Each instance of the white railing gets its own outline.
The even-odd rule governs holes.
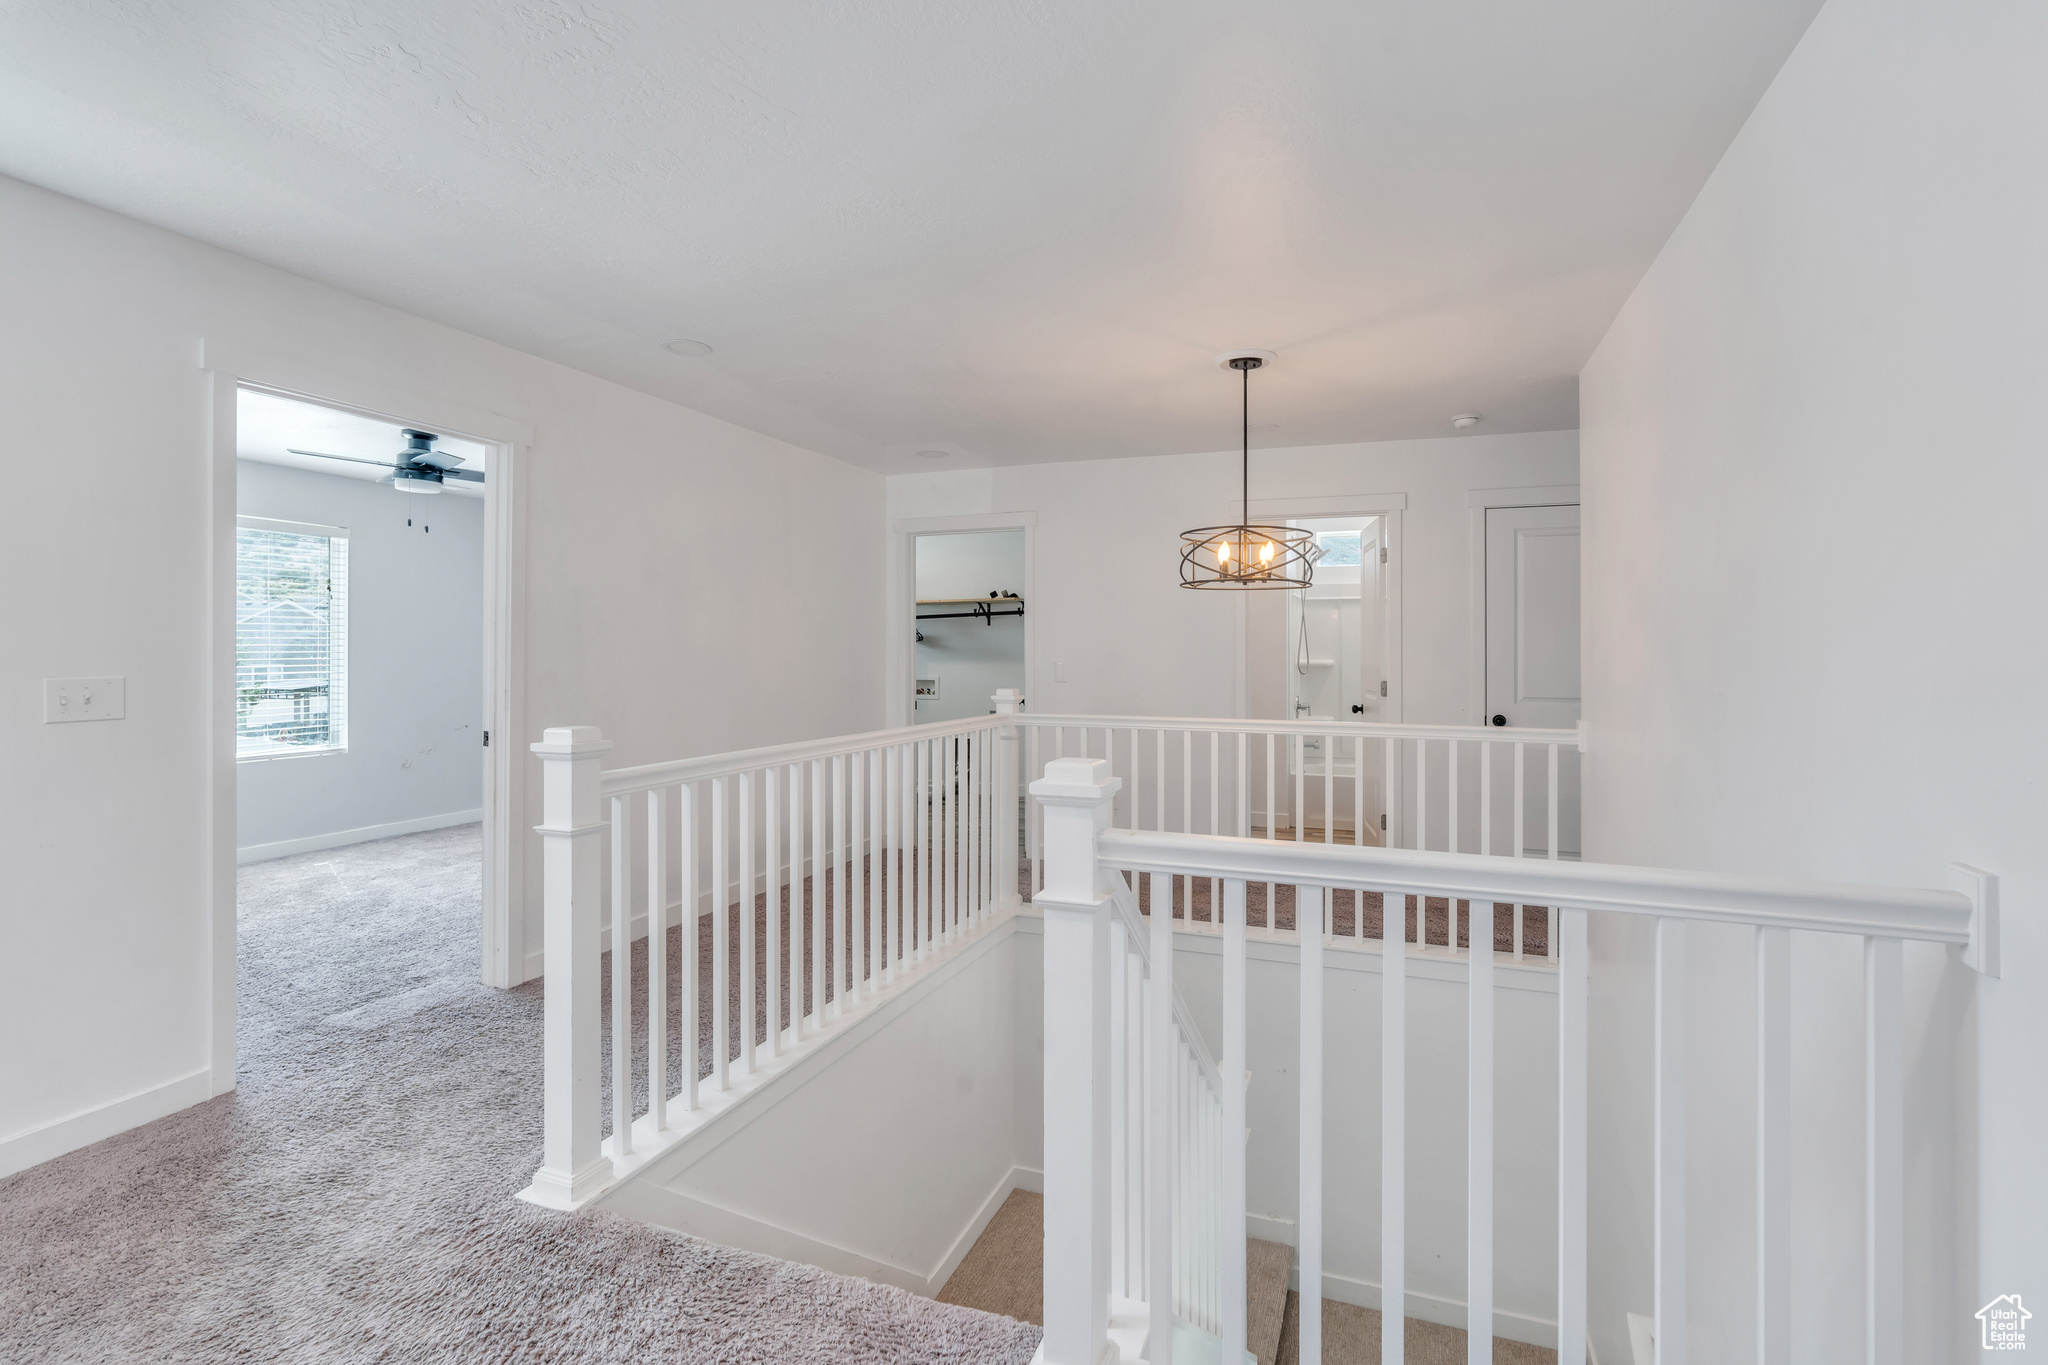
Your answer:
[[[1173,986],[1170,929],[1163,949],[1128,889],[1119,884],[1111,887],[1116,914],[1110,920],[1109,1111],[1112,1295],[1127,1300],[1169,1303],[1171,1317],[1220,1336],[1223,1312],[1220,1205],[1213,1190],[1225,1106],[1221,1076],[1205,1042]],[[1147,1281],[1150,1245],[1167,1245],[1172,1251],[1157,1263],[1168,1287],[1162,1297]],[[1147,1183],[1147,1170],[1177,1175],[1166,1194]],[[1170,1166],[1147,1160],[1164,1145],[1177,1156]]]
[[[1131,825],[1225,828],[1334,843],[1342,816],[1373,804],[1361,794],[1393,790],[1412,771],[1412,838],[1465,844],[1459,829],[1477,829],[1481,847],[1520,854],[1532,847],[1521,831],[1548,824],[1547,855],[1558,858],[1560,754],[1576,751],[1576,732],[1067,716],[1025,716],[1018,692],[1002,690],[990,716],[604,771],[609,745],[594,727],[552,728],[533,749],[543,762],[544,957],[548,965],[544,1160],[524,1198],[555,1207],[579,1207],[683,1137],[960,938],[975,933],[1019,894],[1020,785],[1070,743],[1085,753],[1095,734],[1129,766]],[[1553,953],[1546,909],[1520,906],[1513,912],[1515,952]],[[1034,817],[1027,830],[1032,887],[1043,888],[1042,827]],[[614,953],[603,977],[604,946],[646,938],[638,988],[632,951]],[[683,926],[674,990],[666,969],[673,925]],[[1441,935],[1446,953],[1461,954],[1454,911]],[[684,1057],[671,1057],[670,1029],[647,1021],[677,1021]],[[708,1059],[695,1044],[699,1014],[709,1017]],[[1365,905],[1353,901],[1353,935],[1366,937]],[[1384,788],[1366,781],[1369,763],[1388,765]],[[1354,817],[1353,841],[1379,837]],[[1428,941],[1435,911],[1417,908]],[[1136,885],[1141,904],[1152,895],[1149,876]],[[1191,883],[1178,892],[1191,910],[1197,897]]]
[[[1758,1149],[1759,1359],[1789,1361],[1790,1226],[1789,935],[1793,929],[1861,937],[1864,956],[1867,1360],[1899,1365],[1902,1350],[1903,1238],[1902,942],[1948,943],[1976,968],[1996,974],[1996,882],[1988,874],[1958,866],[1959,891],[1912,890],[1732,877],[1630,867],[1111,827],[1118,782],[1105,759],[1054,761],[1031,790],[1043,812],[1044,887],[1038,898],[1046,918],[1046,1333],[1042,1358],[1051,1365],[1098,1365],[1118,1274],[1090,1218],[1109,1184],[1110,1140],[1109,920],[1124,873],[1221,881],[1223,1077],[1245,1074],[1247,886],[1261,882],[1293,887],[1306,929],[1299,937],[1299,1361],[1319,1363],[1323,1266],[1323,957],[1335,892],[1475,904],[1535,902],[1558,907],[1558,1359],[1586,1360],[1587,914],[1604,911],[1649,917],[1656,923],[1654,1082],[1654,1300],[1659,1365],[1686,1362],[1685,1112],[1685,926],[1695,920],[1753,927],[1759,988]],[[1494,1319],[1494,970],[1496,953],[1469,954],[1466,1319],[1471,1363],[1491,1362]],[[1380,1304],[1399,1315],[1406,1299],[1407,933],[1391,933],[1381,945]],[[1152,1190],[1208,1182],[1220,1213],[1221,1359],[1243,1359],[1246,1135],[1242,1087],[1225,1085],[1215,1169],[1182,1170],[1183,1156],[1169,1144],[1147,1144],[1144,1177]],[[1143,1247],[1150,1322],[1143,1358],[1160,1365],[1173,1358],[1170,1242],[1155,1235]],[[1151,916],[1153,989],[1170,984],[1171,919]],[[1402,1360],[1403,1331],[1382,1330],[1382,1361]]]
[[[1579,731],[1312,721],[1034,715],[1017,715],[1026,780],[1062,757],[1102,758],[1121,782],[1111,825],[1125,829],[1232,835],[1329,846],[1426,848],[1556,860],[1576,857]],[[1515,957],[1555,957],[1556,936],[1549,906],[1514,904],[1505,936]],[[1168,888],[1177,918],[1213,925],[1221,882],[1176,877]],[[1033,807],[1025,828],[1032,889],[1044,885],[1042,815]],[[1252,921],[1269,932],[1279,928],[1279,886],[1263,885],[1252,897]],[[1440,927],[1430,913],[1419,941],[1461,954],[1457,914],[1449,913]],[[1337,907],[1351,937],[1368,938],[1362,906],[1348,898]],[[1137,886],[1141,903],[1149,906],[1154,889],[1147,874]]]
[[[534,749],[544,767],[545,1104],[543,1165],[522,1197],[551,1207],[580,1208],[874,1005],[897,984],[982,930],[1017,899],[1016,811],[1015,694],[1004,694],[991,716],[608,771],[600,765],[610,746],[593,727],[552,728]],[[601,956],[609,929],[609,1058],[604,1057]],[[667,967],[672,920],[681,926],[680,968],[672,1000]],[[646,936],[644,980],[636,1001],[633,945]],[[682,1056],[671,1074],[670,1026],[679,1025]],[[700,1055],[699,1020],[709,1014],[709,1057]]]

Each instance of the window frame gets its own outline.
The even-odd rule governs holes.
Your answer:
[[[346,527],[237,514],[236,532],[246,529],[320,538],[331,542],[342,542],[344,559],[339,610],[330,609],[329,628],[331,666],[328,673],[330,714],[338,716],[341,742],[312,746],[286,746],[264,751],[242,752],[239,721],[235,730],[236,765],[293,759],[344,756],[348,753],[351,731],[348,712],[349,630],[349,570],[347,550],[349,531]],[[237,596],[240,583],[238,562],[236,570]]]
[[[1364,527],[1356,529],[1321,531],[1312,531],[1319,548],[1325,537],[1348,537],[1355,542],[1358,552],[1362,556]],[[1324,569],[1351,568],[1355,569],[1362,567],[1362,557],[1345,562],[1327,558],[1318,558],[1316,567],[1319,572]]]

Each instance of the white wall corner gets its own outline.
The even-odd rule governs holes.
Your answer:
[[[0,1139],[0,1179],[198,1104],[215,1096],[212,1068],[205,1068],[92,1108]]]

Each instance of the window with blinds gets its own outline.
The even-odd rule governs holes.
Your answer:
[[[254,759],[346,749],[347,737],[347,531],[342,529],[241,516],[238,520],[236,574],[237,758]]]

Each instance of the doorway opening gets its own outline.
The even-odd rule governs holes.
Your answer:
[[[993,694],[1002,687],[1024,690],[1026,674],[1026,543],[1023,529],[916,534],[912,539],[915,589],[912,723],[925,724],[993,713]]]
[[[1386,690],[1382,572],[1385,549],[1378,516],[1292,521],[1290,525],[1312,532],[1318,553],[1311,587],[1289,591],[1287,689],[1288,719],[1378,720]]]
[[[482,823],[487,739],[485,491],[493,462],[490,444],[248,386],[236,390],[235,672],[236,863],[248,864]],[[482,863],[480,829],[436,841],[439,856]]]
[[[1319,721],[1337,724],[1386,719],[1390,680],[1388,614],[1389,551],[1387,517],[1368,515],[1289,519],[1286,524],[1311,532],[1317,556],[1310,588],[1249,595],[1248,642],[1254,662],[1247,676],[1247,714],[1308,725]],[[1348,843],[1380,844],[1386,826],[1381,741],[1366,743],[1361,798],[1358,748],[1348,739],[1331,745],[1328,735],[1310,733],[1286,748],[1286,774],[1305,778],[1302,837]],[[1295,837],[1295,815],[1286,810],[1276,813],[1278,837]],[[1255,834],[1265,834],[1263,811],[1254,811]]]

